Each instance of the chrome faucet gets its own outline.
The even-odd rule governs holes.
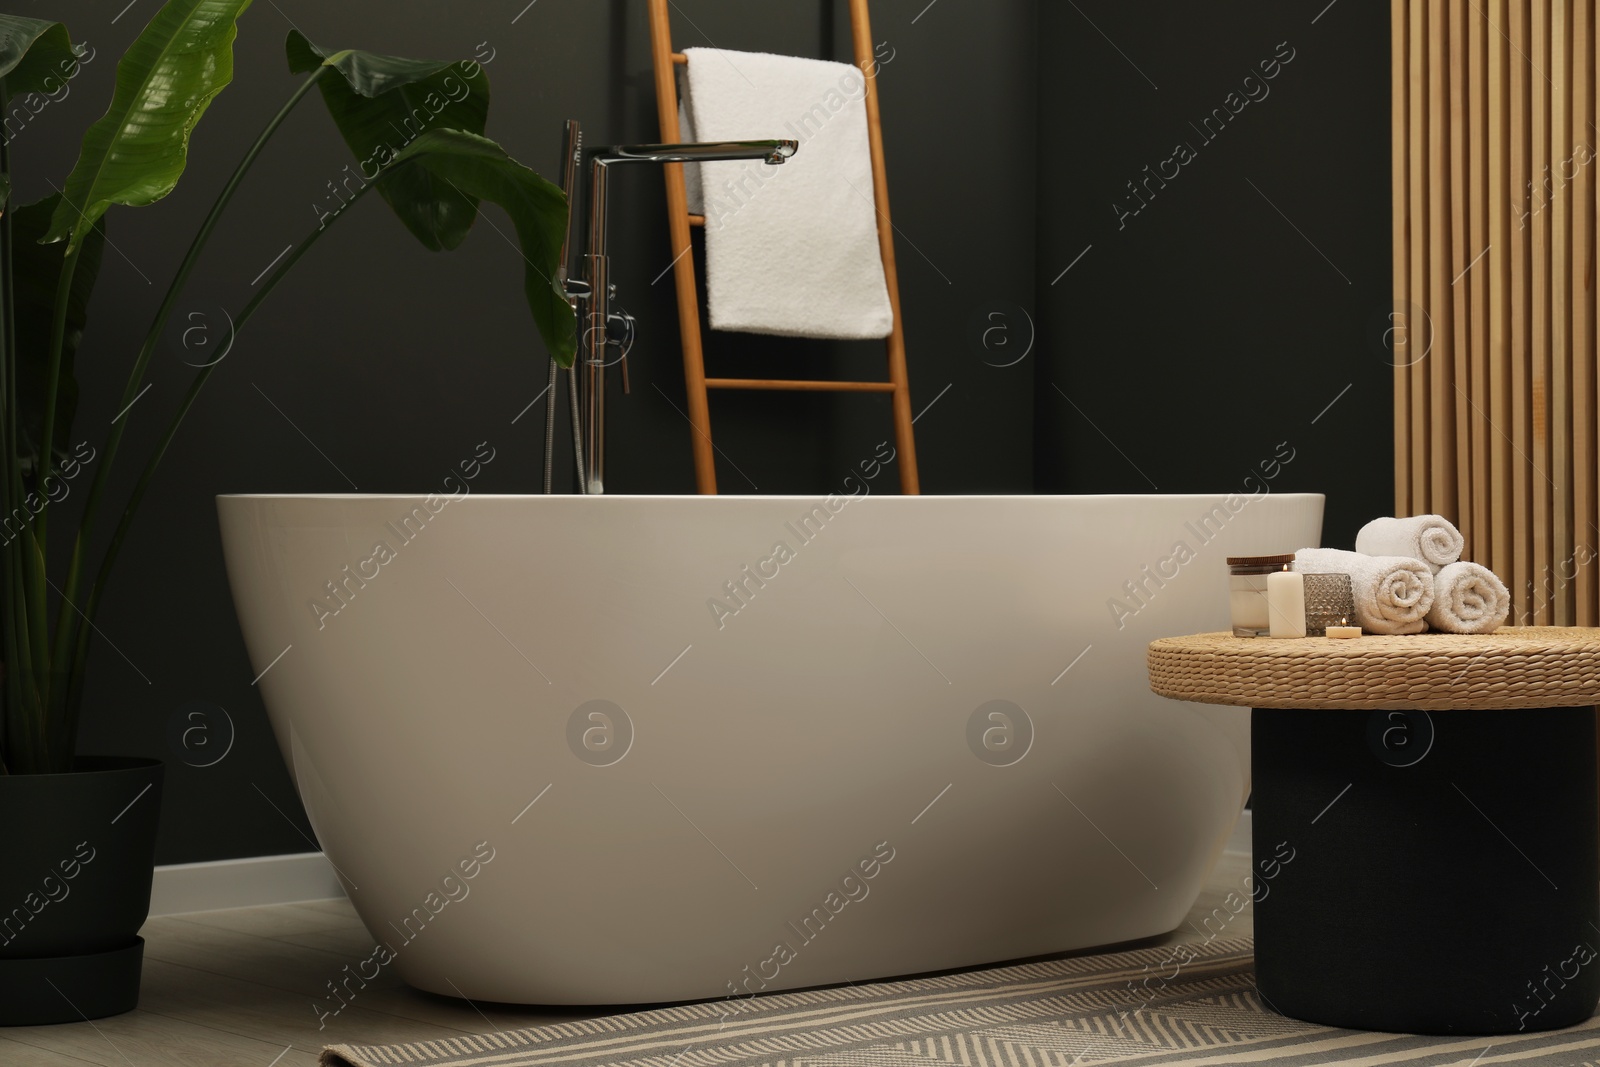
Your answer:
[[[621,350],[617,360],[624,361],[635,337],[635,322],[630,314],[610,310],[617,289],[610,279],[608,244],[609,167],[618,164],[758,160],[769,165],[781,165],[799,149],[796,140],[768,140],[601,147],[584,155],[578,121],[567,120],[563,144],[563,189],[569,197],[568,227],[557,278],[576,315],[579,326],[578,363],[574,365],[571,392],[579,493],[604,493],[605,372],[609,348]],[[568,271],[572,224],[570,201],[576,189],[577,172],[586,157],[590,167],[587,241],[579,260],[579,278]],[[550,456],[553,439],[555,403],[553,394],[547,409],[545,492],[550,492]],[[555,393],[556,368],[552,360],[551,393]]]

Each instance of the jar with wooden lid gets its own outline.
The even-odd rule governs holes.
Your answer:
[[[1229,571],[1229,595],[1232,632],[1236,637],[1266,637],[1270,633],[1267,588],[1267,576],[1294,564],[1295,556],[1291,553],[1265,556],[1227,557]]]

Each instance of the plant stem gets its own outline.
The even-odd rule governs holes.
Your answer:
[[[12,199],[9,140],[0,129],[0,173],[5,179],[9,199],[0,209],[0,321],[0,421],[0,511],[0,531],[20,491],[20,476],[16,466],[14,380],[16,358]],[[0,773],[11,773],[11,765],[30,750],[28,726],[31,720],[22,704],[18,673],[21,667],[16,630],[15,595],[18,589],[17,554],[11,542],[0,545],[4,569],[4,588],[0,595],[0,624],[4,670],[3,711],[0,716]],[[0,78],[0,116],[6,113],[9,97],[4,80]]]
[[[54,696],[49,637],[49,604],[47,594],[48,563],[47,558],[49,497],[45,494],[37,511],[18,536],[18,541],[27,540],[21,547],[23,564],[21,571],[26,576],[24,612],[33,652],[33,682],[36,689],[44,685],[46,707],[50,706]],[[82,248],[82,239],[71,239],[64,254],[54,301],[42,430],[34,466],[35,484],[43,489],[53,470],[56,414],[66,329],[74,280]],[[50,724],[47,718],[40,723],[40,733],[46,736],[45,749],[49,749]]]
[[[55,295],[50,343],[47,388],[41,437],[39,442],[35,473],[37,486],[43,487],[53,468],[55,422],[67,319],[70,311],[72,287],[82,248],[82,240],[70,240],[64,256]],[[33,524],[41,547],[46,543],[49,499],[45,496]]]
[[[13,272],[13,212],[15,193],[10,181],[11,174],[9,140],[0,128],[0,175],[4,176],[9,198],[0,210],[0,266],[5,271],[0,290],[0,314],[3,318],[3,335],[0,339],[0,359],[4,360],[0,373],[0,439],[0,456],[5,468],[0,474],[0,497],[5,510],[0,516],[9,516],[12,499],[20,490],[20,475],[15,466],[16,450],[15,421],[17,414],[14,392],[14,374],[17,355],[15,337],[15,298]],[[5,114],[9,99],[4,80],[0,78],[0,116]]]
[[[178,299],[218,221],[260,153],[292,111],[330,68],[323,66],[308,75],[264,129],[237,166],[197,232],[166,293],[137,356],[122,398],[124,410],[134,402],[153,354]],[[76,603],[95,519],[125,427],[131,419],[131,414],[112,424],[80,521],[62,597],[67,604]],[[77,646],[88,643],[85,624],[76,611],[63,609],[58,616],[55,645],[58,655],[78,666],[84,659]],[[69,697],[61,704],[52,701],[62,715],[76,719]],[[69,693],[76,690],[78,681],[70,682]]]
[[[87,627],[92,624],[115,561],[155,472],[186,416],[214,369],[220,364],[220,360],[205,366],[195,375],[177,411],[143,469],[124,509],[91,587],[83,612],[82,626],[78,631],[82,638],[75,643],[69,680],[74,689],[81,683],[90,643]],[[296,245],[259,290],[234,318],[233,331],[235,343],[239,334],[283,278],[328,229],[377,183],[376,178],[353,195],[344,208]]]

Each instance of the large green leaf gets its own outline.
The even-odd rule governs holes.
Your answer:
[[[54,92],[59,85],[75,76],[83,47],[72,45],[67,28],[62,23],[4,14],[0,14],[0,78],[4,79],[7,96],[15,96],[30,92]]]
[[[321,78],[319,88],[342,137],[357,158],[362,179],[369,182],[411,142],[428,130],[453,129],[483,134],[490,100],[488,78],[477,63],[416,60],[351,50],[328,54],[295,30],[285,40],[290,71],[303,74],[325,65],[341,76]],[[379,184],[379,191],[406,226],[428,249],[445,251],[461,244],[476,217],[478,202],[474,196],[462,196],[426,169],[408,168],[391,176]]]
[[[550,353],[564,366],[571,366],[577,347],[575,314],[554,279],[566,228],[567,200],[561,190],[506,154],[500,146],[488,138],[457,130],[436,130],[422,134],[398,153],[392,166],[393,172],[378,180],[380,188],[412,167],[422,169],[441,180],[463,197],[485,199],[504,208],[514,223],[525,264],[525,294],[537,327]]]
[[[231,82],[233,71],[232,45],[238,17],[250,6],[251,0],[168,0],[125,52],[118,65],[115,91],[108,112],[85,133],[79,158],[72,172],[45,239],[54,242],[68,237],[76,245],[112,204],[146,205],[170,194],[184,170],[190,133],[214,97]]]
[[[15,210],[12,220],[16,323],[19,454],[25,471],[37,470],[47,393],[53,306],[66,245],[39,243],[60,203],[58,193]],[[68,302],[54,434],[57,454],[69,451],[78,390],[73,371],[74,356],[86,326],[89,302],[100,267],[104,243],[104,222],[102,218],[83,240]]]

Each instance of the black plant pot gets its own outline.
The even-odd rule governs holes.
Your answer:
[[[127,1012],[137,1005],[143,947],[138,931],[148,916],[163,770],[160,760],[80,756],[71,773],[0,776],[0,1025],[36,1025],[79,1021]]]

